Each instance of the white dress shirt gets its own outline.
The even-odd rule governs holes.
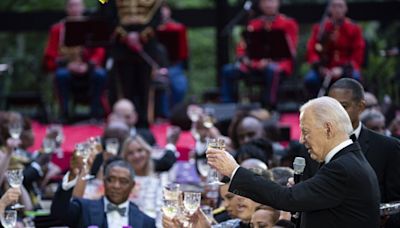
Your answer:
[[[106,214],[107,218],[108,228],[121,228],[124,226],[128,226],[129,224],[129,216],[128,218],[129,212],[129,202],[128,200],[123,203],[119,205],[116,205],[120,208],[126,208],[125,215],[123,216],[120,215],[119,212],[115,211],[107,212],[107,206],[110,202],[108,201],[106,197],[103,198],[104,202],[104,210]]]
[[[353,143],[354,142],[350,139],[347,140],[341,143],[332,149],[326,156],[324,160],[325,160],[325,164],[329,163],[330,161],[339,151]]]
[[[361,121],[358,126],[358,127],[351,133],[355,135],[357,139],[359,138],[362,126],[362,125]]]

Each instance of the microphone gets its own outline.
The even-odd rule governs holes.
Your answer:
[[[301,180],[301,176],[303,175],[304,169],[306,165],[305,163],[305,159],[302,157],[296,157],[293,163],[294,175],[294,180],[295,184],[299,183]],[[295,225],[296,228],[300,227],[300,213],[298,212],[294,212],[293,214],[292,212],[291,220]]]
[[[293,163],[294,175],[294,180],[295,184],[299,183],[301,180],[301,176],[303,175],[304,169],[306,165],[305,163],[305,159],[302,157],[296,157]]]

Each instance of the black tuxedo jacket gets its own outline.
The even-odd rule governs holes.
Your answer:
[[[400,200],[400,141],[396,139],[379,134],[363,126],[359,135],[358,141],[364,154],[377,176],[381,194],[381,202],[388,202]]]
[[[301,227],[314,228],[318,228],[322,227],[327,228],[331,227],[350,228],[358,227],[369,228],[375,228],[379,227],[379,188],[376,176],[373,170],[363,155],[357,142],[353,143],[336,154],[329,163],[325,164],[313,177],[290,188],[283,187],[271,181],[269,181],[243,168],[238,169],[231,182],[229,190],[231,192],[251,199],[262,204],[268,205],[277,209],[288,211],[298,211],[303,212],[302,215]]]
[[[104,201],[103,197],[98,200],[91,200],[75,198],[71,200],[72,193],[72,189],[68,191],[64,191],[60,185],[52,202],[51,211],[52,216],[70,227],[77,227],[85,228],[91,225],[95,225],[101,228],[108,228],[108,223],[106,214],[104,210]],[[141,212],[135,204],[130,203],[129,208],[129,216],[128,220],[131,227],[138,228],[155,228],[155,220]]]

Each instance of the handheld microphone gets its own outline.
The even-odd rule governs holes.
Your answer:
[[[294,180],[295,184],[299,183],[301,180],[301,176],[302,176],[306,165],[305,163],[305,159],[302,157],[296,157],[293,163],[294,175]]]
[[[302,157],[296,157],[293,163],[294,175],[294,180],[295,184],[299,183],[301,180],[301,176],[303,175],[304,169],[306,165],[305,163],[305,159]],[[294,212],[293,214],[292,212],[291,220],[295,225],[296,228],[300,227],[300,213],[298,212]]]

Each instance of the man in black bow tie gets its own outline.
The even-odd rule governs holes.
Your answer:
[[[134,185],[134,171],[130,164],[125,161],[120,160],[111,161],[104,169],[104,176],[105,196],[97,200],[90,200],[75,198],[71,200],[73,183],[65,181],[59,188],[54,198],[51,210],[53,216],[60,220],[67,225],[71,227],[80,227],[85,228],[91,225],[97,226],[100,228],[120,228],[124,226],[129,226],[137,228],[151,228],[155,227],[155,221],[140,211],[136,205],[129,201],[129,195]],[[80,178],[85,175],[79,175]]]
[[[381,203],[386,203],[400,200],[400,141],[394,138],[382,135],[365,127],[360,120],[360,114],[364,111],[365,107],[364,89],[358,81],[348,78],[344,78],[335,82],[330,89],[328,95],[341,103],[349,115],[354,130],[352,134],[360,145],[362,152],[374,170],[377,176],[380,189]],[[385,227],[400,227],[400,213],[388,219]]]

